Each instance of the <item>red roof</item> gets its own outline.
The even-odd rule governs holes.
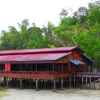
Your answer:
[[[62,52],[68,52],[73,50],[78,47],[76,46],[72,47],[67,47],[53,48],[48,48],[34,49],[30,49],[16,50],[2,50],[0,51],[0,55],[5,55],[10,54],[8,55],[13,54],[26,54],[39,53],[50,53],[57,52],[55,53]]]
[[[25,54],[11,55],[0,55],[0,60],[1,64],[3,62],[19,62],[30,61],[34,62],[35,61],[52,61],[57,60],[65,56],[70,54],[70,52],[68,53],[47,53],[43,54],[45,53],[41,54],[42,53],[38,54]]]

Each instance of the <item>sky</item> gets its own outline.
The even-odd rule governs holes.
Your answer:
[[[0,31],[3,30],[7,30],[8,26],[17,26],[18,21],[19,23],[24,19],[29,19],[29,22],[32,23],[36,23],[36,25],[40,26],[47,25],[48,21],[50,21],[54,24],[57,25],[59,22],[59,14],[63,8],[69,11],[73,11],[72,12],[77,10],[80,6],[86,6],[87,8],[88,3],[92,0],[0,0]]]

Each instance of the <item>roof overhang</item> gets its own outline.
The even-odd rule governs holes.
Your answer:
[[[12,62],[42,62],[51,61],[55,61],[60,59],[70,54],[69,52],[67,53],[46,53],[40,54],[42,53],[38,54],[25,54],[11,55],[0,55],[0,63],[2,63],[7,62],[5,63],[9,62],[11,63]]]
[[[39,53],[37,54],[42,53],[63,53],[70,52],[74,50],[80,50],[81,52],[81,50],[78,46],[75,46],[71,47],[66,47],[52,48],[48,48],[34,49],[29,49],[15,50],[0,50],[0,55],[10,55],[23,54],[34,54]]]

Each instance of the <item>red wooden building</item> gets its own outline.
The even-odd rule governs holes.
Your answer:
[[[53,82],[53,87],[56,88],[56,80],[60,80],[61,84],[64,84],[64,80],[65,80],[72,75],[78,73],[76,72],[81,72],[88,71],[89,67],[87,67],[91,64],[91,60],[85,56],[83,52],[79,47],[75,46],[76,47],[70,47],[52,48],[37,49],[33,49],[15,50],[6,50],[0,51],[0,77],[4,77],[6,79],[16,79],[20,80],[20,84],[22,84],[22,80],[28,79],[26,80],[31,80],[35,81],[35,85],[37,89],[38,87],[38,82],[42,80],[43,81],[49,81]],[[62,85],[61,85],[62,87],[64,86]]]

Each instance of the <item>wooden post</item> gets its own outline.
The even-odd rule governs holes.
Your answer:
[[[99,79],[99,90],[100,88],[100,77]]]
[[[8,78],[6,77],[4,77],[4,86],[8,87]]]
[[[7,77],[6,84],[8,88],[9,86],[9,79]]]
[[[63,85],[64,81],[65,80],[61,79],[61,89],[64,89]]]
[[[6,80],[7,82],[6,78],[5,76],[3,80],[4,86],[6,86]]]
[[[76,78],[74,74],[74,89],[76,86]]]
[[[89,77],[90,85],[90,90],[91,88],[91,82],[92,84],[91,80],[91,76]]]
[[[86,89],[87,87],[87,75],[86,77]]]
[[[94,90],[95,88],[95,76],[94,78]]]
[[[36,84],[36,90],[38,90],[38,80],[37,78],[35,82]]]
[[[49,81],[49,85],[50,87],[48,88],[52,89],[52,84],[50,79]]]
[[[71,85],[72,80],[70,75],[69,78],[69,88],[71,88],[72,83]]]
[[[82,89],[84,86],[84,77],[82,75]]]
[[[44,80],[44,89],[46,89],[46,80]]]
[[[33,81],[33,86],[32,84],[33,87],[31,88],[34,88],[34,78]]]
[[[41,83],[41,87],[43,90],[43,80],[40,81],[42,81]]]
[[[39,89],[41,89],[42,83],[41,85],[41,80],[39,80]]]
[[[20,79],[19,81],[20,89],[22,89],[22,84],[23,86],[22,81],[24,80]]]
[[[56,90],[56,80],[54,78],[53,83],[53,90]]]

